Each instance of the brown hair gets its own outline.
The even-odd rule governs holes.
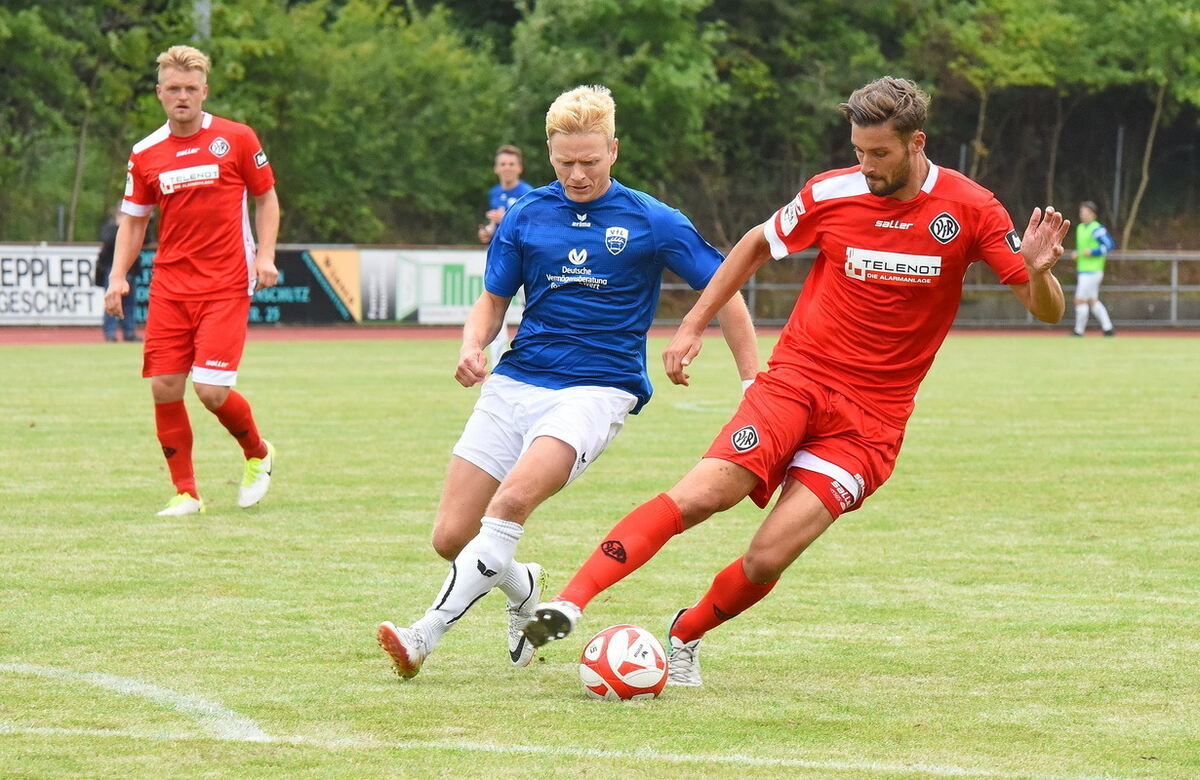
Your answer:
[[[521,151],[517,146],[510,144],[506,144],[499,147],[496,151],[494,157],[497,157],[502,154],[510,154],[515,155],[520,163],[523,163],[523,155]]]
[[[853,92],[848,101],[840,104],[839,108],[847,120],[859,127],[877,126],[891,122],[893,127],[902,138],[909,138],[916,130],[923,130],[931,98],[911,80],[885,76],[864,86]]]

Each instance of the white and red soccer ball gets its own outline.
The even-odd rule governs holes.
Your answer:
[[[651,633],[637,626],[622,624],[604,629],[589,640],[580,658],[579,673],[586,692],[592,698],[612,700],[626,700],[649,699],[658,696],[667,682],[668,661],[662,646]]]

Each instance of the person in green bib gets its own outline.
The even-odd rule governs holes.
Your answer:
[[[1076,230],[1076,260],[1077,280],[1075,294],[1075,322],[1072,336],[1082,337],[1086,328],[1089,312],[1095,316],[1105,336],[1115,336],[1115,331],[1106,307],[1099,299],[1099,290],[1104,274],[1105,263],[1108,252],[1115,248],[1115,243],[1106,228],[1097,219],[1097,206],[1092,200],[1080,203],[1079,220]]]

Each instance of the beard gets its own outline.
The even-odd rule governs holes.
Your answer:
[[[874,195],[884,197],[892,195],[908,183],[912,170],[912,155],[908,153],[896,169],[891,177],[872,180],[867,178],[868,190]]]

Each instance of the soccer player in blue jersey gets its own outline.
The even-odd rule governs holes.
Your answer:
[[[493,170],[499,179],[499,183],[491,188],[488,195],[489,207],[485,215],[486,223],[479,227],[478,236],[481,243],[489,243],[506,210],[534,188],[521,178],[523,171],[523,156],[519,148],[509,143],[500,147],[495,154]]]
[[[486,223],[479,226],[478,235],[480,242],[486,244],[490,242],[498,226],[508,209],[534,188],[520,178],[523,171],[523,155],[519,148],[510,144],[500,146],[495,155],[493,169],[500,182],[489,190],[489,208],[485,215]],[[498,362],[509,341],[510,334],[507,322],[503,322],[495,338],[488,346],[490,365],[495,366]]]
[[[605,86],[582,86],[559,95],[546,114],[547,144],[558,181],[530,192],[508,211],[489,247],[483,292],[467,318],[455,377],[465,388],[484,382],[487,368],[483,350],[498,331],[511,298],[524,287],[525,312],[514,342],[485,383],[449,464],[432,540],[435,550],[452,564],[448,577],[423,617],[404,629],[385,621],[377,627],[377,638],[401,677],[412,678],[443,635],[478,600],[497,586],[508,598],[508,651],[513,665],[527,666],[535,653],[521,632],[542,595],[546,575],[539,564],[518,562],[514,557],[527,518],[541,503],[581,475],[609,445],[630,413],[638,413],[653,393],[646,365],[646,335],[656,310],[662,273],[668,267],[698,291],[708,284],[723,260],[682,213],[639,191],[623,186],[609,174],[618,154],[613,99]],[[741,295],[734,295],[716,316],[745,385],[758,371],[757,345],[750,317]]]

